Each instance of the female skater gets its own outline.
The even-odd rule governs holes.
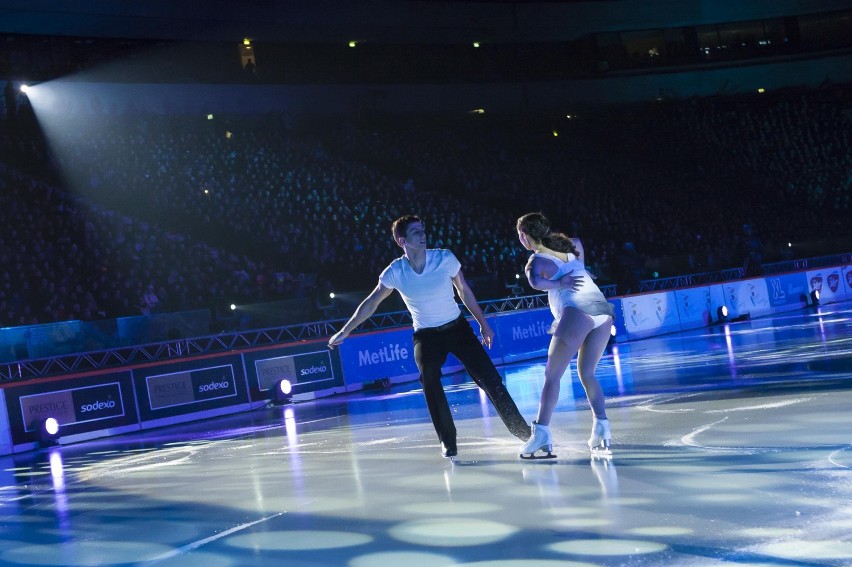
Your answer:
[[[575,353],[579,352],[577,366],[579,378],[585,390],[594,415],[591,435],[587,443],[594,454],[610,454],[611,434],[602,390],[595,376],[595,370],[610,338],[613,308],[585,270],[581,250],[575,242],[564,234],[551,232],[547,218],[542,213],[530,213],[518,218],[517,229],[520,242],[524,248],[533,252],[524,270],[532,288],[548,292],[548,299],[554,321],[548,333],[552,334],[545,371],[545,379],[536,420],[532,422],[532,435],[519,453],[522,459],[554,458],[549,424],[559,397],[561,378]]]

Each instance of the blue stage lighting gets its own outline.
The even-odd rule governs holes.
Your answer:
[[[292,385],[290,381],[285,379],[282,379],[276,383],[272,391],[271,399],[274,404],[286,404],[291,402],[292,398]]]
[[[42,445],[53,445],[58,443],[60,427],[58,420],[53,417],[48,417],[40,422],[39,433],[39,439]]]

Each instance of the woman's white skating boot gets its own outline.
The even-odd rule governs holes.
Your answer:
[[[599,455],[604,456],[611,456],[611,433],[608,419],[600,419],[594,418],[591,435],[588,441],[588,445],[591,451],[593,456]]]
[[[531,437],[522,447],[519,455],[521,459],[546,459],[557,457],[552,452],[552,441],[550,432],[548,426],[542,425],[533,421],[531,425],[532,431]],[[536,454],[540,451],[545,454]]]

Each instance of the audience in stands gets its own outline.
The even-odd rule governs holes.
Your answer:
[[[744,224],[761,236],[763,262],[789,258],[788,242],[811,242],[846,233],[852,178],[852,130],[843,112],[848,103],[841,88],[726,99],[705,99],[593,110],[573,120],[537,116],[346,122],[304,128],[276,116],[208,120],[195,117],[127,116],[82,121],[51,141],[51,151],[33,128],[0,125],[0,280],[0,326],[18,326],[73,319],[88,320],[313,296],[318,281],[344,291],[368,290],[375,275],[397,252],[386,232],[389,221],[414,210],[425,218],[432,246],[453,248],[480,300],[503,295],[525,263],[512,228],[519,211],[542,210],[556,229],[583,237],[589,266],[602,285],[614,283],[635,293],[636,278],[743,267]],[[813,249],[821,253],[846,252],[849,242],[835,239]]]

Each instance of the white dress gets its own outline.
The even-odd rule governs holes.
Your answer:
[[[532,256],[539,256],[552,261],[557,266],[557,272],[549,279],[554,282],[573,270],[573,276],[580,278],[579,290],[575,291],[567,288],[560,288],[548,290],[548,303],[555,320],[548,331],[552,334],[558,325],[565,307],[574,307],[591,316],[598,327],[607,316],[613,316],[614,309],[586,270],[584,265],[574,254],[568,253],[567,257],[568,261],[564,261],[557,257],[546,253],[536,253]]]

